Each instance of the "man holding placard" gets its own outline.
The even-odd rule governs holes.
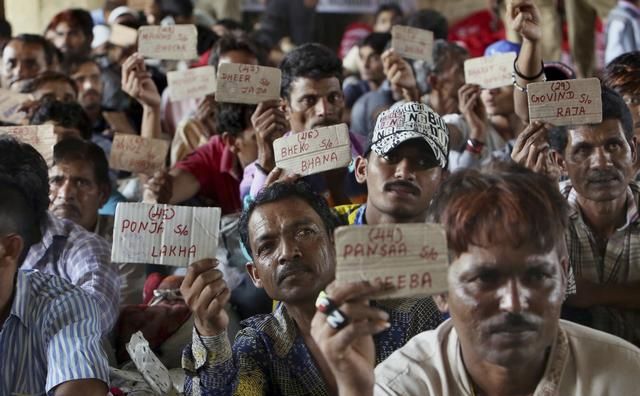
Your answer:
[[[450,312],[451,318],[436,329],[419,334],[374,369],[374,335],[389,326],[382,313],[368,305],[355,284],[349,292],[339,285],[329,290],[328,301],[334,311],[342,312],[350,320],[341,328],[332,327],[328,313],[321,305],[312,322],[311,332],[336,378],[340,396],[393,395],[411,396],[436,395],[559,395],[592,396],[608,394],[625,395],[637,392],[637,369],[640,365],[640,349],[618,338],[560,319],[561,308],[566,291],[568,259],[563,236],[569,226],[569,207],[553,183],[544,176],[516,167],[488,171],[464,170],[453,175],[444,183],[432,206],[429,218],[444,225],[451,259],[448,276],[449,292],[438,297],[439,307]]]
[[[255,316],[247,320],[232,346],[227,335],[228,317],[222,308],[229,298],[228,288],[215,262],[204,261],[191,265],[181,288],[182,293],[195,315],[195,325],[192,344],[183,354],[183,366],[187,374],[185,393],[206,395],[221,394],[241,394],[248,389],[258,394],[309,395],[337,395],[331,373],[309,332],[316,298],[335,276],[336,254],[333,242],[333,232],[339,221],[321,196],[313,192],[310,185],[303,181],[295,183],[275,183],[265,188],[248,207],[243,214],[240,227],[242,239],[252,258],[247,267],[255,286],[264,289],[271,298],[281,302],[272,314]],[[376,360],[381,361],[415,334],[436,327],[440,322],[427,305],[417,304],[411,299],[397,299],[386,302],[380,318],[389,318],[392,327],[376,339]],[[382,291],[383,286],[361,290],[367,293]]]

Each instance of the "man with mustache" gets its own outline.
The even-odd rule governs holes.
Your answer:
[[[324,199],[313,191],[305,181],[293,182],[278,182],[266,187],[244,211],[241,220],[240,229],[242,240],[251,257],[247,269],[256,287],[263,288],[272,299],[280,302],[273,313],[255,316],[245,321],[233,344],[229,343],[227,332],[229,318],[222,307],[229,301],[229,290],[216,263],[207,260],[196,263],[189,268],[181,289],[182,295],[194,313],[195,325],[192,344],[185,349],[183,356],[183,366],[187,375],[185,393],[189,395],[337,395],[336,384],[327,364],[310,334],[310,323],[315,311],[314,303],[319,294],[335,277],[336,256],[332,232],[340,223]],[[388,319],[392,326],[376,337],[376,361],[380,362],[419,332],[437,327],[441,319],[433,315],[428,305],[414,299],[398,299],[383,304],[371,303],[381,309],[379,319]],[[363,294],[381,290],[382,286],[362,289]]]
[[[553,182],[545,176],[514,166],[482,171],[464,170],[453,174],[442,186],[431,207],[429,220],[444,225],[451,259],[448,275],[448,293],[437,297],[439,306],[450,313],[451,318],[436,329],[419,334],[374,369],[372,336],[388,325],[378,312],[366,303],[352,286],[335,286],[327,291],[334,306],[344,312],[352,320],[339,331],[329,326],[326,313],[318,311],[312,321],[311,332],[336,378],[340,396],[393,395],[414,396],[437,395],[560,395],[567,396],[628,395],[637,393],[640,349],[614,336],[559,319],[566,288],[568,260],[564,236],[570,226],[569,207]]]
[[[576,294],[567,298],[567,305],[577,309],[570,312],[570,318],[595,328],[623,338],[636,345],[640,345],[640,219],[638,205],[640,198],[640,187],[634,180],[635,170],[634,165],[637,159],[637,141],[634,135],[633,119],[622,97],[611,89],[603,86],[601,95],[603,120],[600,124],[557,127],[548,131],[543,127],[520,137],[514,148],[513,158],[530,168],[551,175],[567,174],[569,179],[560,184],[561,191],[571,206],[570,224],[565,237],[567,241],[571,268],[576,278]]]
[[[449,137],[445,123],[434,110],[425,105],[417,102],[409,102],[395,106],[379,115],[374,129],[368,138],[367,148],[363,156],[357,157],[355,164],[355,175],[359,183],[366,185],[368,192],[366,204],[340,206],[335,209],[344,216],[349,224],[372,224],[424,222],[431,198],[444,178],[447,167],[447,156],[449,149]]]
[[[35,78],[38,74],[50,68],[54,61],[54,48],[42,36],[31,34],[21,34],[11,39],[3,49],[2,54],[2,68],[0,68],[0,77],[2,88],[11,89],[13,84],[19,81]]]

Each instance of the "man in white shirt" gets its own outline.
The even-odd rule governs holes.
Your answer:
[[[366,304],[366,299],[376,287],[362,283],[329,288],[327,292],[332,302],[348,319],[347,325],[335,330],[327,319],[330,313],[317,312],[312,322],[312,334],[326,358],[336,378],[341,395],[532,395],[536,396],[551,395],[635,395],[639,384],[640,350],[619,338],[559,319],[566,288],[567,252],[563,237],[568,225],[569,207],[553,181],[522,168],[505,166],[488,171],[467,170],[456,173],[442,185],[430,208],[430,220],[441,223],[446,231],[451,260],[448,278],[449,292],[436,298],[440,309],[449,311],[451,318],[436,329],[419,334],[377,367],[374,376],[372,335],[388,327],[376,310]]]

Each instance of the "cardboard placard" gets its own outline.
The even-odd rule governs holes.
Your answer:
[[[150,5],[152,5],[154,0],[127,0],[127,6],[135,10],[144,12]]]
[[[131,124],[128,118],[124,112],[108,111],[104,111],[102,114],[104,118],[115,133],[130,134],[137,134],[137,133]]]
[[[515,52],[511,52],[485,57],[480,57],[466,60],[464,63],[465,83],[470,84],[476,84],[483,88],[490,89],[513,85],[512,84],[513,65],[517,55]]]
[[[206,207],[193,207],[157,204],[135,203],[118,203],[116,210],[113,239],[112,262],[119,263],[143,263],[176,266],[185,266],[196,261],[207,258],[215,258],[217,247],[221,212],[220,208]]]
[[[347,167],[352,159],[350,138],[348,128],[345,123],[292,134],[275,140],[273,144],[276,166],[304,176],[333,169]]]
[[[121,47],[128,47],[137,45],[138,34],[137,30],[120,24],[113,24],[111,27],[111,31],[109,39],[109,42],[114,45]]]
[[[596,78],[567,80],[533,83],[527,84],[529,113],[530,122],[539,121],[549,123],[556,126],[596,124],[602,122],[602,105],[600,79]]]
[[[6,89],[0,88],[0,121],[17,124],[24,124],[27,116],[25,112],[18,111],[23,105],[26,102],[33,99],[32,95],[19,93]]]
[[[423,60],[428,63],[432,63],[432,55],[434,39],[433,32],[417,28],[399,25],[395,25],[392,29],[392,47],[401,57],[416,60]]]
[[[195,25],[172,25],[170,26],[143,26],[138,29],[138,52],[145,57],[157,59],[172,60],[191,60],[197,58],[197,31]]]
[[[216,92],[216,72],[214,66],[204,66],[181,71],[174,71],[167,73],[168,86],[170,97],[172,101],[178,101],[189,98],[200,98]]]
[[[145,380],[153,390],[156,395],[171,396],[177,396],[177,393],[173,386],[169,371],[162,363],[151,349],[149,344],[140,330],[131,336],[129,343],[126,344],[126,349],[134,364]]]
[[[53,163],[53,148],[57,141],[57,137],[54,131],[54,126],[51,124],[44,124],[46,125],[12,126],[0,127],[0,135],[9,135],[14,137],[20,141],[31,145],[38,151],[49,165]]]
[[[121,134],[116,134],[114,137],[109,162],[111,168],[127,171],[135,173],[151,174],[158,170],[164,168],[165,163],[169,148],[169,142],[162,139],[155,139],[145,138],[137,135]]]
[[[257,104],[264,101],[280,99],[281,75],[281,71],[276,68],[253,65],[225,63],[219,65],[217,80],[216,102],[252,104]]]
[[[336,279],[341,284],[366,280],[373,282],[381,281],[395,287],[375,298],[393,298],[427,296],[447,291],[448,254],[445,231],[440,224],[413,224],[389,224],[362,226],[341,226],[334,232],[337,256]]]

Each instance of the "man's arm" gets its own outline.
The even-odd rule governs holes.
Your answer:
[[[146,68],[143,57],[136,53],[127,58],[122,67],[121,84],[123,91],[140,103],[143,108],[143,114],[140,135],[147,138],[159,138],[161,133],[160,110],[161,98],[157,88]]]
[[[107,395],[108,391],[107,385],[102,381],[94,379],[88,379],[86,380],[75,380],[66,382],[56,387],[54,391],[54,396],[75,396],[79,395],[88,396],[103,396]]]
[[[199,191],[201,187],[200,183],[194,175],[186,170],[178,168],[174,168],[169,171],[164,170],[158,171],[144,184],[143,202],[150,203],[176,204],[187,200],[195,196]]]

